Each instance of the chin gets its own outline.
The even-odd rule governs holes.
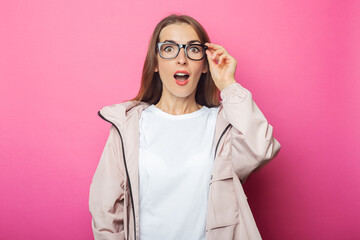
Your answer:
[[[177,97],[182,98],[188,97],[194,93],[195,94],[197,86],[194,86],[191,78],[188,83],[182,86],[177,84],[175,80],[171,79],[171,80],[166,83],[168,84],[164,84],[163,82],[163,92],[164,90],[166,91],[172,95]]]

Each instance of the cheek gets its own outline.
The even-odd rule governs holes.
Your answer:
[[[170,72],[170,68],[165,64],[159,64],[159,67],[160,75],[164,77],[169,76]]]
[[[166,62],[165,64],[161,59],[158,59],[158,71],[160,76],[164,76],[168,73],[167,72],[168,67],[166,66]]]
[[[166,59],[163,59],[158,56],[158,65],[159,69],[160,69],[164,71],[166,71],[166,69],[168,69],[169,62],[167,61],[164,60]]]
[[[173,67],[171,67],[171,64],[169,64],[162,62],[161,64],[159,61],[158,67],[159,71],[159,75],[161,79],[162,82],[169,82],[173,80],[172,74],[173,75],[172,71]]]
[[[199,64],[197,67],[196,65],[196,69],[195,67],[193,72],[196,73],[196,77],[198,77],[198,79],[201,75],[204,68],[204,64]]]

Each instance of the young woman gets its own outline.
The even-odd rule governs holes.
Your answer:
[[[111,124],[110,133],[90,188],[89,206],[92,217],[92,226],[95,239],[190,240],[262,239],[261,238],[242,187],[249,174],[259,169],[278,154],[281,146],[273,136],[273,129],[252,99],[252,94],[235,80],[236,61],[222,46],[212,43],[203,27],[195,20],[189,16],[172,14],[159,22],[152,35],[144,65],[141,86],[138,94],[134,99],[102,108],[99,112],[99,116]]]

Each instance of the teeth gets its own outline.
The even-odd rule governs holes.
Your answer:
[[[187,75],[189,74],[181,73],[177,73],[174,75],[183,76]]]

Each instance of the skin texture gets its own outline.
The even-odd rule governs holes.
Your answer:
[[[163,85],[163,89],[161,97],[159,101],[155,106],[167,113],[177,115],[194,112],[202,107],[202,106],[196,103],[195,98],[196,88],[202,72],[205,73],[209,70],[205,62],[205,58],[200,61],[194,61],[186,57],[185,49],[181,49],[177,57],[173,59],[164,59],[157,55],[158,64],[155,68],[154,71],[159,73]],[[209,62],[210,71],[216,85],[220,91],[229,85],[236,82],[234,77],[236,66],[236,60],[230,56],[224,48],[219,45],[209,43],[205,44],[210,48],[205,52]],[[166,26],[161,31],[159,37],[159,42],[163,42],[166,40],[174,40],[176,43],[185,44],[192,40],[200,40],[193,28],[189,25],[185,23],[178,23]],[[185,70],[190,74],[189,81],[186,85],[181,86],[176,83],[174,77],[174,73],[178,70]]]

